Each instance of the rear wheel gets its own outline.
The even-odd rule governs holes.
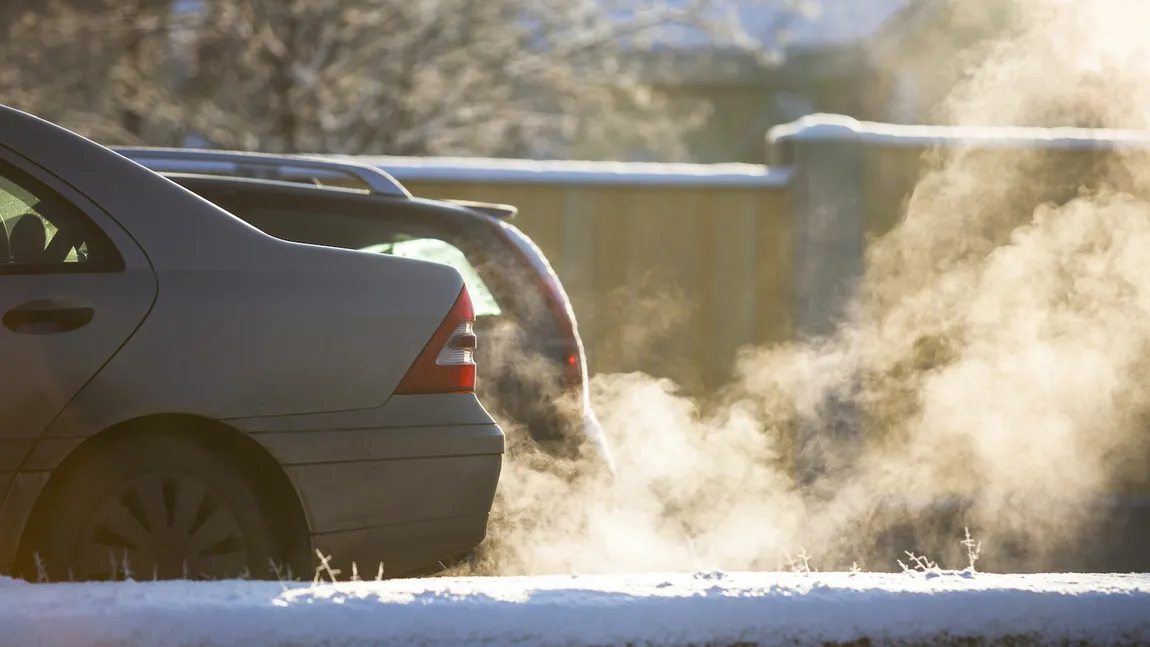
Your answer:
[[[167,579],[217,579],[247,576],[262,578],[270,574],[271,562],[277,558],[273,530],[257,492],[235,465],[221,459],[187,437],[160,434],[130,438],[101,449],[70,474],[55,498],[51,515],[41,539],[43,564],[52,580]]]

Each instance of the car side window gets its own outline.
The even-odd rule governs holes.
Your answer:
[[[0,161],[0,274],[13,274],[108,271],[121,268],[120,259],[110,240],[79,208],[28,174],[7,163]]]
[[[436,238],[415,238],[401,237],[396,241],[369,246],[360,250],[387,254],[450,265],[461,273],[468,291],[476,317],[501,315],[502,311],[493,294],[462,250],[443,240]]]

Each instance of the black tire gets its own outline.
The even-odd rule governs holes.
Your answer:
[[[269,578],[272,560],[277,560],[275,534],[256,490],[232,462],[221,459],[191,439],[181,436],[158,433],[136,435],[104,447],[71,472],[53,498],[51,512],[39,541],[41,562],[52,581],[125,579],[129,574],[134,580]]]

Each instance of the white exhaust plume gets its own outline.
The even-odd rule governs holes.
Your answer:
[[[903,550],[924,551],[943,566],[966,567],[963,524],[984,542],[980,567],[1049,568],[1074,541],[1106,539],[1091,535],[1096,499],[1144,484],[1150,464],[1150,430],[1142,416],[1150,398],[1150,202],[1150,155],[1118,152],[1101,156],[1062,198],[1052,187],[1073,156],[1036,151],[1004,153],[954,149],[933,153],[896,228],[869,245],[863,286],[850,323],[826,340],[746,351],[735,380],[715,401],[698,402],[677,393],[673,383],[637,374],[596,375],[592,400],[612,442],[619,475],[614,482],[570,479],[570,466],[521,452],[509,457],[485,554],[473,569],[490,574],[789,568],[787,559],[805,551],[811,568],[896,570]],[[950,124],[1145,128],[1150,117],[1150,4],[1126,0],[1031,0],[1013,3],[1019,28],[997,42],[951,93],[944,112]],[[800,488],[791,474],[789,437],[796,421],[819,422],[819,404],[831,395],[850,398],[866,412],[866,436],[858,446],[825,449],[827,470],[813,483]],[[960,503],[957,526],[931,525],[920,503],[942,501]],[[916,519],[921,533],[898,538],[900,523]]]

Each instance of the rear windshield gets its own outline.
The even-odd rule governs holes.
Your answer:
[[[503,313],[491,290],[481,277],[474,264],[461,249],[441,238],[431,237],[414,237],[400,233],[387,242],[375,243],[358,249],[362,251],[381,253],[450,265],[459,271],[462,276],[471,299],[475,316],[497,316]]]
[[[402,218],[384,218],[327,210],[320,212],[305,207],[291,208],[246,200],[219,199],[204,195],[230,212],[268,234],[284,240],[385,254],[445,264],[459,271],[468,290],[476,317],[496,317],[503,314],[504,308],[490,286],[490,277],[485,277],[484,264],[475,252],[469,250],[459,235],[447,228],[435,226],[424,219],[422,223],[407,222]]]

